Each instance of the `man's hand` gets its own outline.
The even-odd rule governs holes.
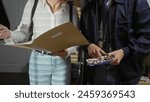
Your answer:
[[[91,58],[101,58],[101,56],[106,54],[101,48],[96,45],[92,43],[92,45],[91,43],[88,47],[88,53]]]
[[[52,52],[52,54],[59,56],[64,59],[67,57],[68,53],[68,51],[66,49],[58,52]]]
[[[121,49],[114,51],[108,54],[109,56],[113,56],[114,57],[114,61],[111,63],[114,65],[119,65],[119,64],[124,56],[124,53],[122,49]]]
[[[8,28],[2,25],[0,25],[0,39],[2,39],[9,38],[11,35],[11,33]]]

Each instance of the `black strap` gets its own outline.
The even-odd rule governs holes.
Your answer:
[[[73,22],[73,1],[69,1],[67,2],[69,5],[69,18],[70,22]]]
[[[33,24],[34,26],[33,21],[33,17],[37,6],[38,0],[35,0],[34,3],[31,13],[31,18],[30,31],[31,33],[29,39],[30,41],[32,39],[33,31]]]
[[[99,42],[99,41],[103,40],[101,38],[103,37],[102,28],[101,24],[102,24],[100,20],[100,15],[99,17],[100,13],[98,13],[102,11],[100,11],[102,7],[102,5],[103,5],[101,0],[97,0],[95,3],[95,8],[96,12],[95,10],[96,15],[95,19],[96,17],[96,26],[95,30],[96,28],[96,33],[99,35],[95,36],[96,43],[96,45],[97,43],[100,48],[101,46],[99,46],[100,45]],[[98,40],[97,38],[98,36]],[[96,39],[97,39],[97,40],[96,41]]]
[[[32,39],[33,31],[33,24],[34,26],[33,21],[33,17],[37,6],[38,0],[35,0],[31,13],[31,18],[30,31],[31,33],[29,39],[30,41]],[[73,15],[72,17],[73,13],[72,10],[73,12],[72,6],[73,8],[73,2],[70,1],[68,2],[69,6],[69,14],[70,12],[69,16],[70,14],[69,18],[70,22],[73,22]]]
[[[108,3],[108,5],[107,4],[106,5],[104,5],[105,7],[104,7],[105,8],[103,13],[103,17],[102,17],[102,32],[103,32],[103,35],[101,39],[103,40],[103,42],[105,42],[105,37],[106,37],[107,29],[108,29],[109,12],[110,13],[110,9],[113,1],[112,0],[108,0],[108,2],[107,3]],[[108,2],[109,2],[109,3]]]
[[[98,44],[98,46],[102,48],[103,47],[103,43],[104,43],[106,39],[106,35],[108,27],[108,21],[110,10],[112,4],[112,0],[108,0],[106,5],[106,2],[102,2],[101,0],[100,5],[103,6],[102,9],[102,17],[100,26],[97,25],[98,28],[99,26],[99,30],[98,30],[100,34],[99,35],[99,40],[97,44]]]

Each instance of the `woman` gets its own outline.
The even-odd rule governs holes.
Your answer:
[[[46,53],[46,52],[32,51],[29,64],[29,68],[30,84],[31,84],[38,85],[36,84],[45,85],[55,85],[59,84],[60,85],[69,84],[70,65],[71,65],[70,59],[69,55],[74,52],[76,51],[76,47],[70,47],[72,48],[65,49],[62,51],[58,52]],[[70,18],[69,11],[69,5],[62,0],[39,0],[33,17],[33,34],[32,39],[34,39],[50,29],[67,22],[69,22],[69,16]],[[27,41],[29,39],[31,32],[30,33],[31,13],[33,7],[34,1],[35,0],[28,0],[28,1],[25,7],[21,22],[17,29],[17,30],[11,32],[5,27],[1,25],[0,28],[0,39],[5,39],[5,42],[11,41],[14,43],[19,43]],[[76,26],[77,24],[78,18],[76,9],[77,8],[73,7],[73,22]]]

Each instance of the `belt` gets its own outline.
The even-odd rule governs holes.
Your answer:
[[[44,51],[35,50],[35,51],[44,55],[52,55],[54,54]]]

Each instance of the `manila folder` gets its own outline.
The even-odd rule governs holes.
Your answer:
[[[21,48],[25,48],[34,50],[38,50],[50,52],[57,52],[73,46],[83,45],[87,45],[89,44],[87,40],[79,30],[70,22],[63,24],[52,29],[42,34],[38,37],[32,41],[24,43],[16,44],[10,46],[12,46]]]

